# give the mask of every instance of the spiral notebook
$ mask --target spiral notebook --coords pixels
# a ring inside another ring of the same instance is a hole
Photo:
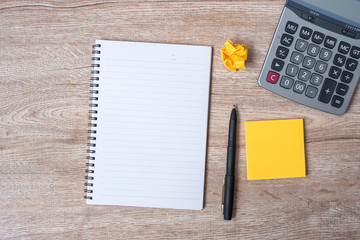
[[[94,46],[94,66],[91,88],[92,95],[89,144],[85,196],[88,204],[115,205],[201,210],[203,206],[205,166],[206,155],[211,57],[212,47],[183,45],[130,42],[97,40]]]

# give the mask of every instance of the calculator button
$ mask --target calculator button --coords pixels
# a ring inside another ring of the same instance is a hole
[[[334,38],[329,36],[326,36],[324,43],[324,46],[328,48],[333,49],[335,46],[337,41],[338,40]]]
[[[286,76],[284,76],[282,78],[281,77],[280,86],[284,88],[289,89],[292,87],[294,81],[293,79]]]
[[[345,68],[348,70],[353,71],[355,70],[358,64],[358,62],[356,60],[349,58],[346,62]]]
[[[276,55],[277,57],[283,59],[285,59],[287,56],[289,52],[289,49],[286,48],[282,46],[280,46],[277,48]]]
[[[316,61],[315,59],[308,56],[307,55],[304,59],[303,64],[304,67],[309,69],[313,68],[313,65],[314,67]]]
[[[329,103],[332,95],[335,89],[336,85],[336,81],[332,80],[333,79],[326,78],[322,87],[318,100],[324,103]]]
[[[339,83],[336,89],[336,93],[340,95],[345,96],[348,91],[349,87],[348,85],[341,83]]]
[[[320,49],[320,47],[313,44],[310,44],[307,52],[310,56],[316,57],[319,53]]]
[[[310,98],[315,98],[316,95],[318,91],[318,89],[312,86],[308,86],[306,90],[305,95]]]
[[[307,85],[299,81],[296,81],[294,86],[293,91],[295,91],[295,92],[300,94],[304,92],[306,86]]]
[[[333,66],[330,68],[329,75],[329,76],[335,79],[339,78],[339,77],[341,73],[341,69]]]
[[[314,69],[316,72],[323,73],[326,71],[328,65],[325,63],[321,61],[317,61]]]
[[[297,73],[299,69],[300,68],[294,65],[290,64],[287,66],[286,73],[286,74],[293,77],[296,76]]]
[[[277,83],[277,82],[279,78],[279,74],[271,71],[270,70],[267,77],[267,81],[274,84]]]
[[[334,58],[333,62],[336,66],[340,66],[340,67],[344,65],[346,60],[346,57],[340,54],[336,54]]]
[[[311,75],[310,83],[316,86],[319,86],[321,83],[323,79],[323,77],[321,75],[314,73]]]
[[[308,54],[315,57],[316,56],[317,56],[320,50],[320,47],[316,45],[312,44],[310,44],[307,52]]]
[[[340,53],[347,54],[349,52],[351,45],[348,43],[341,41],[339,44],[338,50]]]
[[[330,50],[323,48],[322,48],[320,52],[319,58],[322,60],[327,61],[331,58],[332,52]]]
[[[353,74],[347,71],[343,71],[342,75],[341,73],[341,77],[340,79],[342,82],[349,83],[351,82],[353,78]]]
[[[310,30],[312,29],[306,27],[302,27],[300,31],[299,37],[300,36],[302,38],[306,39],[306,40],[310,38],[313,31],[314,30]]]
[[[360,48],[355,46],[354,45],[351,49],[350,54],[350,56],[356,59],[359,59],[360,57]]]
[[[322,33],[315,31],[312,37],[312,41],[315,43],[320,44],[322,43],[325,37],[326,36]]]
[[[296,64],[300,64],[302,61],[304,56],[303,55],[303,54],[297,52],[293,52],[290,59],[291,62]]]
[[[272,63],[271,68],[276,71],[280,72],[282,69],[284,65],[284,62],[281,60],[275,58]]]
[[[332,100],[332,101],[331,105],[337,108],[340,108],[342,105],[344,101],[344,98],[343,98],[339,96],[335,95]]]
[[[291,34],[297,33],[296,32],[298,28],[298,24],[294,23],[295,22],[288,21],[285,28],[285,31]]]
[[[294,37],[290,35],[286,34],[283,34],[281,38],[280,43],[285,46],[289,47],[292,43],[294,39]]]
[[[298,76],[298,80],[299,79],[303,81],[308,81],[310,79],[311,73],[310,71],[304,69],[300,69]]]
[[[296,41],[295,49],[301,52],[304,52],[306,50],[308,43],[306,41],[299,39]]]

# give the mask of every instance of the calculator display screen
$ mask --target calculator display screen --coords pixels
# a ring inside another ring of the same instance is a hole
[[[303,2],[306,3],[315,7],[326,11],[342,18],[348,19],[349,20],[358,24],[360,24],[360,0],[302,0],[299,2]]]

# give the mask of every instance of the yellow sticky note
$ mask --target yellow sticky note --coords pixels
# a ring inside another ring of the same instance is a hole
[[[247,179],[250,180],[266,179],[306,177],[305,162],[304,140],[303,119],[292,119],[288,120],[253,121],[245,121],[246,141],[247,171]]]

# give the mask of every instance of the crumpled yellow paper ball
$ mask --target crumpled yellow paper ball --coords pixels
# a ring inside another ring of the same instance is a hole
[[[232,71],[242,70],[246,70],[245,64],[246,59],[247,61],[247,53],[248,51],[245,44],[237,44],[233,45],[233,43],[229,40],[227,40],[221,50],[221,57],[225,67]]]

